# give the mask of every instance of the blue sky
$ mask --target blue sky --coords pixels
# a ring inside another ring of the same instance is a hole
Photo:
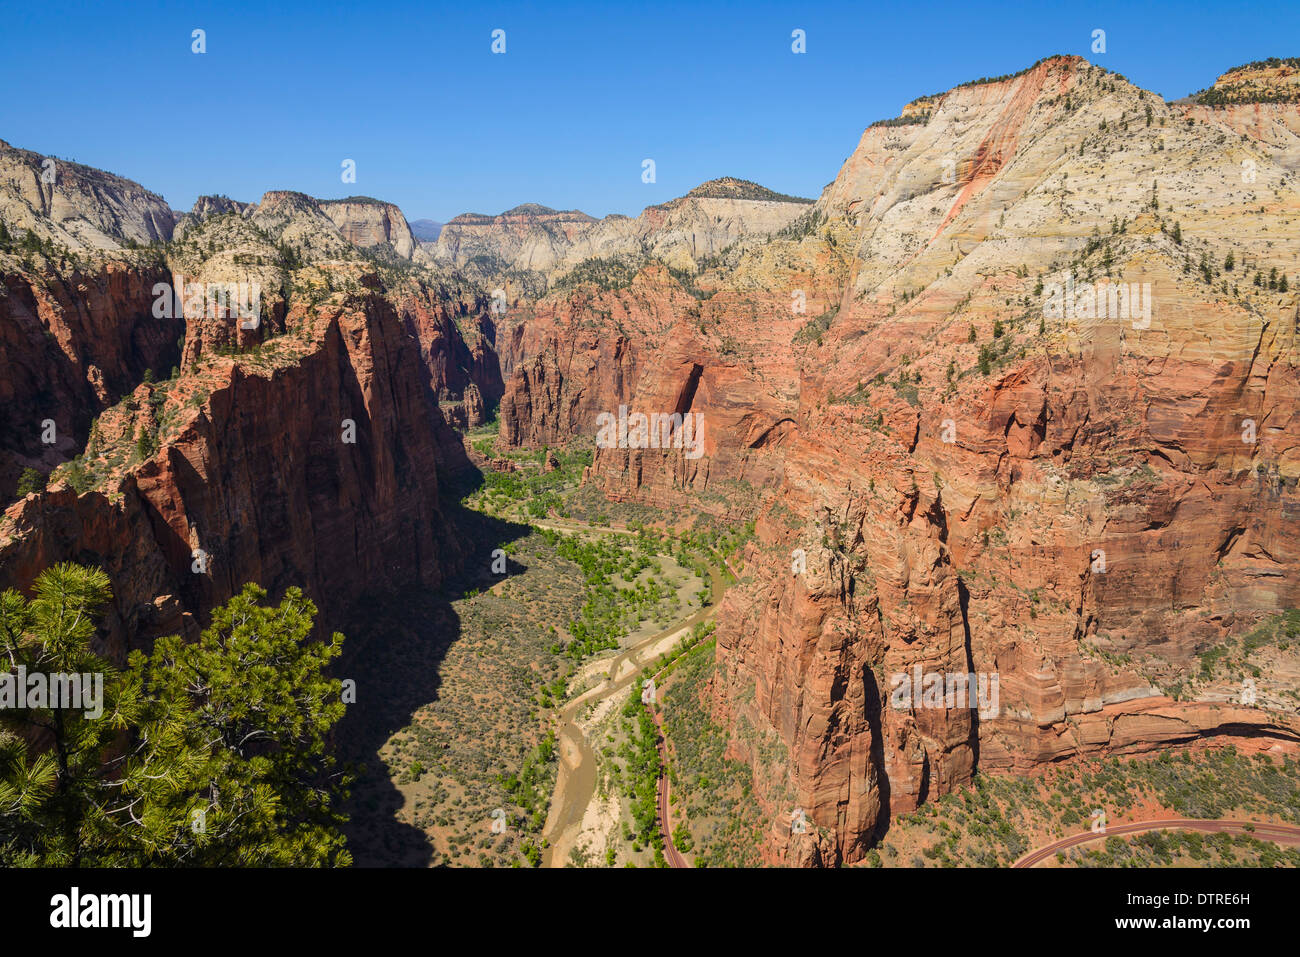
[[[1300,2],[970,3],[691,3],[565,4],[393,3],[378,11],[361,2],[71,4],[49,1],[9,6],[0,38],[0,140],[100,167],[139,181],[183,210],[204,192],[255,201],[266,189],[291,188],[326,198],[361,193],[397,202],[409,218],[445,219],[464,211],[495,213],[522,202],[631,215],[717,176],[736,175],[787,193],[816,197],[874,119],[895,116],[906,101],[981,76],[1013,72],[1050,53],[1077,53],[1173,100],[1208,85],[1228,67],[1270,56],[1300,55]],[[191,32],[206,30],[207,53],[191,53]],[[806,31],[807,53],[791,53],[791,31]],[[1107,53],[1091,53],[1093,29],[1106,30]],[[506,54],[491,53],[491,32],[506,30]],[[356,184],[339,179],[344,159],[356,161]],[[641,182],[644,158],[656,160],[656,183]]]

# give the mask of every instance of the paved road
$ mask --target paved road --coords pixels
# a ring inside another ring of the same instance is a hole
[[[665,844],[664,851],[665,858],[670,868],[686,868],[690,865],[677,850],[673,842],[670,812],[670,784],[667,772],[667,755],[665,738],[663,732],[662,719],[656,707],[648,704],[649,710],[659,732],[658,748],[661,766],[664,770],[659,776],[658,789],[659,822]]]
[[[1137,822],[1108,826],[1104,833],[1085,832],[1065,838],[1031,852],[1012,865],[1017,868],[1031,867],[1065,849],[1114,836],[1130,835],[1154,830],[1179,829],[1211,833],[1249,834],[1255,837],[1281,844],[1300,844],[1300,827],[1288,825],[1243,821],[1225,820],[1176,819]]]

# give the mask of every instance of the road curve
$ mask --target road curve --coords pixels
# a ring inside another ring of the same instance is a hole
[[[1208,833],[1234,833],[1247,834],[1281,844],[1300,845],[1300,827],[1280,824],[1229,820],[1173,819],[1135,822],[1110,826],[1102,833],[1086,832],[1070,836],[1028,853],[1014,864],[1013,868],[1029,868],[1065,849],[1114,836],[1130,835],[1155,830],[1177,829],[1190,830]]]

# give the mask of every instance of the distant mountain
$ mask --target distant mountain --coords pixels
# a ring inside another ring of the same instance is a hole
[[[698,259],[714,255],[742,237],[772,234],[786,227],[811,207],[813,200],[781,194],[746,180],[726,176],[695,187],[687,195],[647,208],[636,218],[614,214],[599,220],[578,210],[558,211],[536,203],[525,203],[496,216],[468,212],[449,221],[432,253],[437,258],[485,280],[504,271],[529,272],[552,279],[588,259],[653,256],[677,268],[694,269]]]
[[[409,226],[416,239],[421,242],[431,242],[436,241],[442,229],[443,224],[429,219],[420,219],[409,222]]]

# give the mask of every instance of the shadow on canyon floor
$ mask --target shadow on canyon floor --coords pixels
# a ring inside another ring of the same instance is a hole
[[[425,832],[399,818],[406,799],[387,772],[379,751],[396,732],[411,726],[417,711],[439,700],[442,665],[450,646],[462,636],[462,623],[452,603],[471,589],[484,589],[502,580],[490,573],[490,563],[465,561],[460,574],[449,577],[441,590],[412,588],[395,593],[369,595],[358,602],[348,620],[346,650],[333,672],[356,682],[356,697],[336,730],[341,758],[362,767],[345,810],[350,819],[344,829],[356,866],[429,867],[435,853]],[[492,550],[529,534],[529,526],[499,520],[465,508],[455,501],[445,499],[442,506],[464,555],[490,554]],[[507,575],[517,575],[527,570],[523,564],[508,558]]]

